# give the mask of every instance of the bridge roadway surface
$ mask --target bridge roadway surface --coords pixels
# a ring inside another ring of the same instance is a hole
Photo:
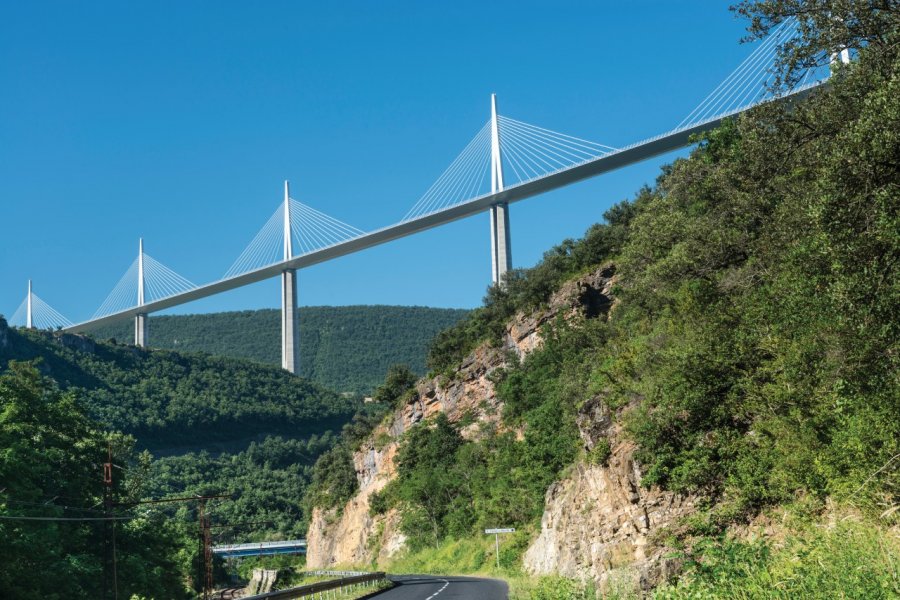
[[[392,589],[373,597],[380,600],[508,600],[508,586],[504,581],[471,577],[456,576],[410,575],[390,575],[389,579],[398,585]]]
[[[692,136],[715,128],[725,119],[746,111],[750,107],[743,107],[669,132],[530,180],[506,187],[501,191],[483,195],[449,207],[377,230],[279,262],[110,314],[62,328],[66,333],[85,332],[97,327],[142,314],[148,314],[278,276],[286,270],[300,269],[360,251],[486,211],[499,203],[510,204],[679,149],[691,144]],[[813,82],[775,99],[779,101],[802,98],[819,86],[822,82]]]

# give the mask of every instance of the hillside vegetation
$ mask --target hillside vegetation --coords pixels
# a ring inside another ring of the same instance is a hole
[[[105,343],[98,343],[76,336],[6,328],[3,324],[6,345],[0,346],[0,372],[4,371],[9,360],[40,360],[39,368],[63,389],[75,392],[88,415],[106,428],[134,435],[143,446],[155,451],[171,452],[183,447],[213,448],[217,444],[236,442],[245,447],[250,439],[274,433],[300,438],[330,429],[338,430],[356,411],[357,402],[287,373],[280,368],[242,360],[198,354],[190,355],[161,350],[151,351]]]
[[[900,152],[900,10],[895,3],[849,2],[841,19],[817,5],[808,11],[789,1],[742,4],[757,34],[790,14],[805,13],[803,42],[783,50],[782,78],[791,80],[797,66],[814,59],[813,48],[850,46],[861,50],[854,64],[836,67],[832,81],[804,101],[763,105],[703,136],[691,156],[664,169],[655,186],[612,208],[581,240],[568,240],[546,253],[540,265],[510,273],[506,290],[491,289],[482,307],[436,338],[429,353],[429,367],[451,379],[462,358],[480,343],[500,340],[505,324],[516,312],[538,310],[562,282],[602,263],[614,264],[620,284],[609,320],[575,320],[547,325],[544,346],[496,378],[505,427],[468,442],[444,416],[406,433],[397,459],[398,475],[372,502],[373,513],[399,507],[411,550],[426,553],[478,536],[484,526],[516,526],[529,533],[537,527],[547,486],[577,460],[603,465],[609,451],[601,443],[585,454],[575,421],[585,402],[598,397],[636,445],[643,483],[701,498],[697,513],[672,534],[668,543],[682,550],[688,567],[683,581],[657,593],[662,597],[733,597],[738,589],[750,590],[741,597],[895,597],[900,594],[898,526],[900,496]],[[746,544],[726,536],[731,527],[780,509],[810,524],[828,515],[853,515],[842,538],[815,525],[800,527],[776,550],[766,540]],[[337,472],[349,463],[334,450],[320,461],[309,499],[321,506],[339,506],[354,478]],[[529,541],[527,535],[517,537],[501,558],[514,569]],[[534,598],[564,597],[536,591]]]
[[[428,343],[436,333],[454,324],[467,314],[468,310],[397,306],[315,306],[300,308],[301,376],[335,391],[367,394],[382,381],[390,365],[405,364],[418,374],[424,373]],[[267,364],[280,365],[280,314],[279,310],[264,310],[169,316],[150,316],[150,347],[188,352],[205,352],[213,355],[249,359]],[[98,340],[114,339],[128,344],[134,336],[132,323],[123,323],[90,332]]]
[[[111,530],[104,518],[104,474],[100,464],[107,460],[107,445],[112,451],[111,513],[122,520],[116,526],[120,593],[159,598],[191,597],[187,584],[197,587],[197,502],[163,504],[133,509],[131,501],[211,495],[228,496],[209,503],[218,541],[245,541],[303,536],[306,517],[301,502],[316,459],[335,444],[338,432],[352,424],[351,416],[365,409],[359,399],[349,399],[273,367],[244,360],[120,346],[66,334],[12,329],[0,318],[0,509],[0,535],[6,540],[0,553],[0,589],[4,598],[98,598],[111,587],[108,565]],[[43,577],[22,576],[42,572]]]

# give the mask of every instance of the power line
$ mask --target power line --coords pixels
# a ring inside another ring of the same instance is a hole
[[[12,516],[0,515],[0,519],[5,520],[45,521],[109,521],[132,520],[138,518],[134,516],[112,517],[42,517],[20,516]]]

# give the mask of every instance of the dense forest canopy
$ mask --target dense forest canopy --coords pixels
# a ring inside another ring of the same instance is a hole
[[[457,322],[467,314],[468,310],[397,306],[300,306],[301,376],[335,391],[368,394],[380,383],[390,365],[405,364],[418,374],[424,373],[427,347],[433,335]],[[149,322],[150,347],[187,352],[204,352],[215,355],[249,359],[267,364],[280,365],[280,314],[277,309],[174,316],[151,316]],[[129,344],[133,338],[133,328],[130,322],[95,330],[90,334],[97,340],[114,339]]]
[[[62,387],[76,392],[87,414],[107,428],[135,435],[141,446],[168,453],[178,449],[246,446],[251,439],[270,434],[303,437],[329,429],[338,430],[355,412],[358,401],[341,396],[286,372],[280,368],[237,359],[159,350],[150,351],[132,347],[93,342],[78,336],[24,330],[8,329],[3,326],[7,344],[0,348],[0,373],[10,359],[25,360],[40,359],[39,368]]]

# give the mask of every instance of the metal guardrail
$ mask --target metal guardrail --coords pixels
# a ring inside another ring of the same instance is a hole
[[[335,579],[257,595],[245,597],[241,600],[283,600],[307,597],[322,592],[369,584],[386,579],[385,572],[375,572]],[[321,574],[338,573],[342,572],[323,572]]]

